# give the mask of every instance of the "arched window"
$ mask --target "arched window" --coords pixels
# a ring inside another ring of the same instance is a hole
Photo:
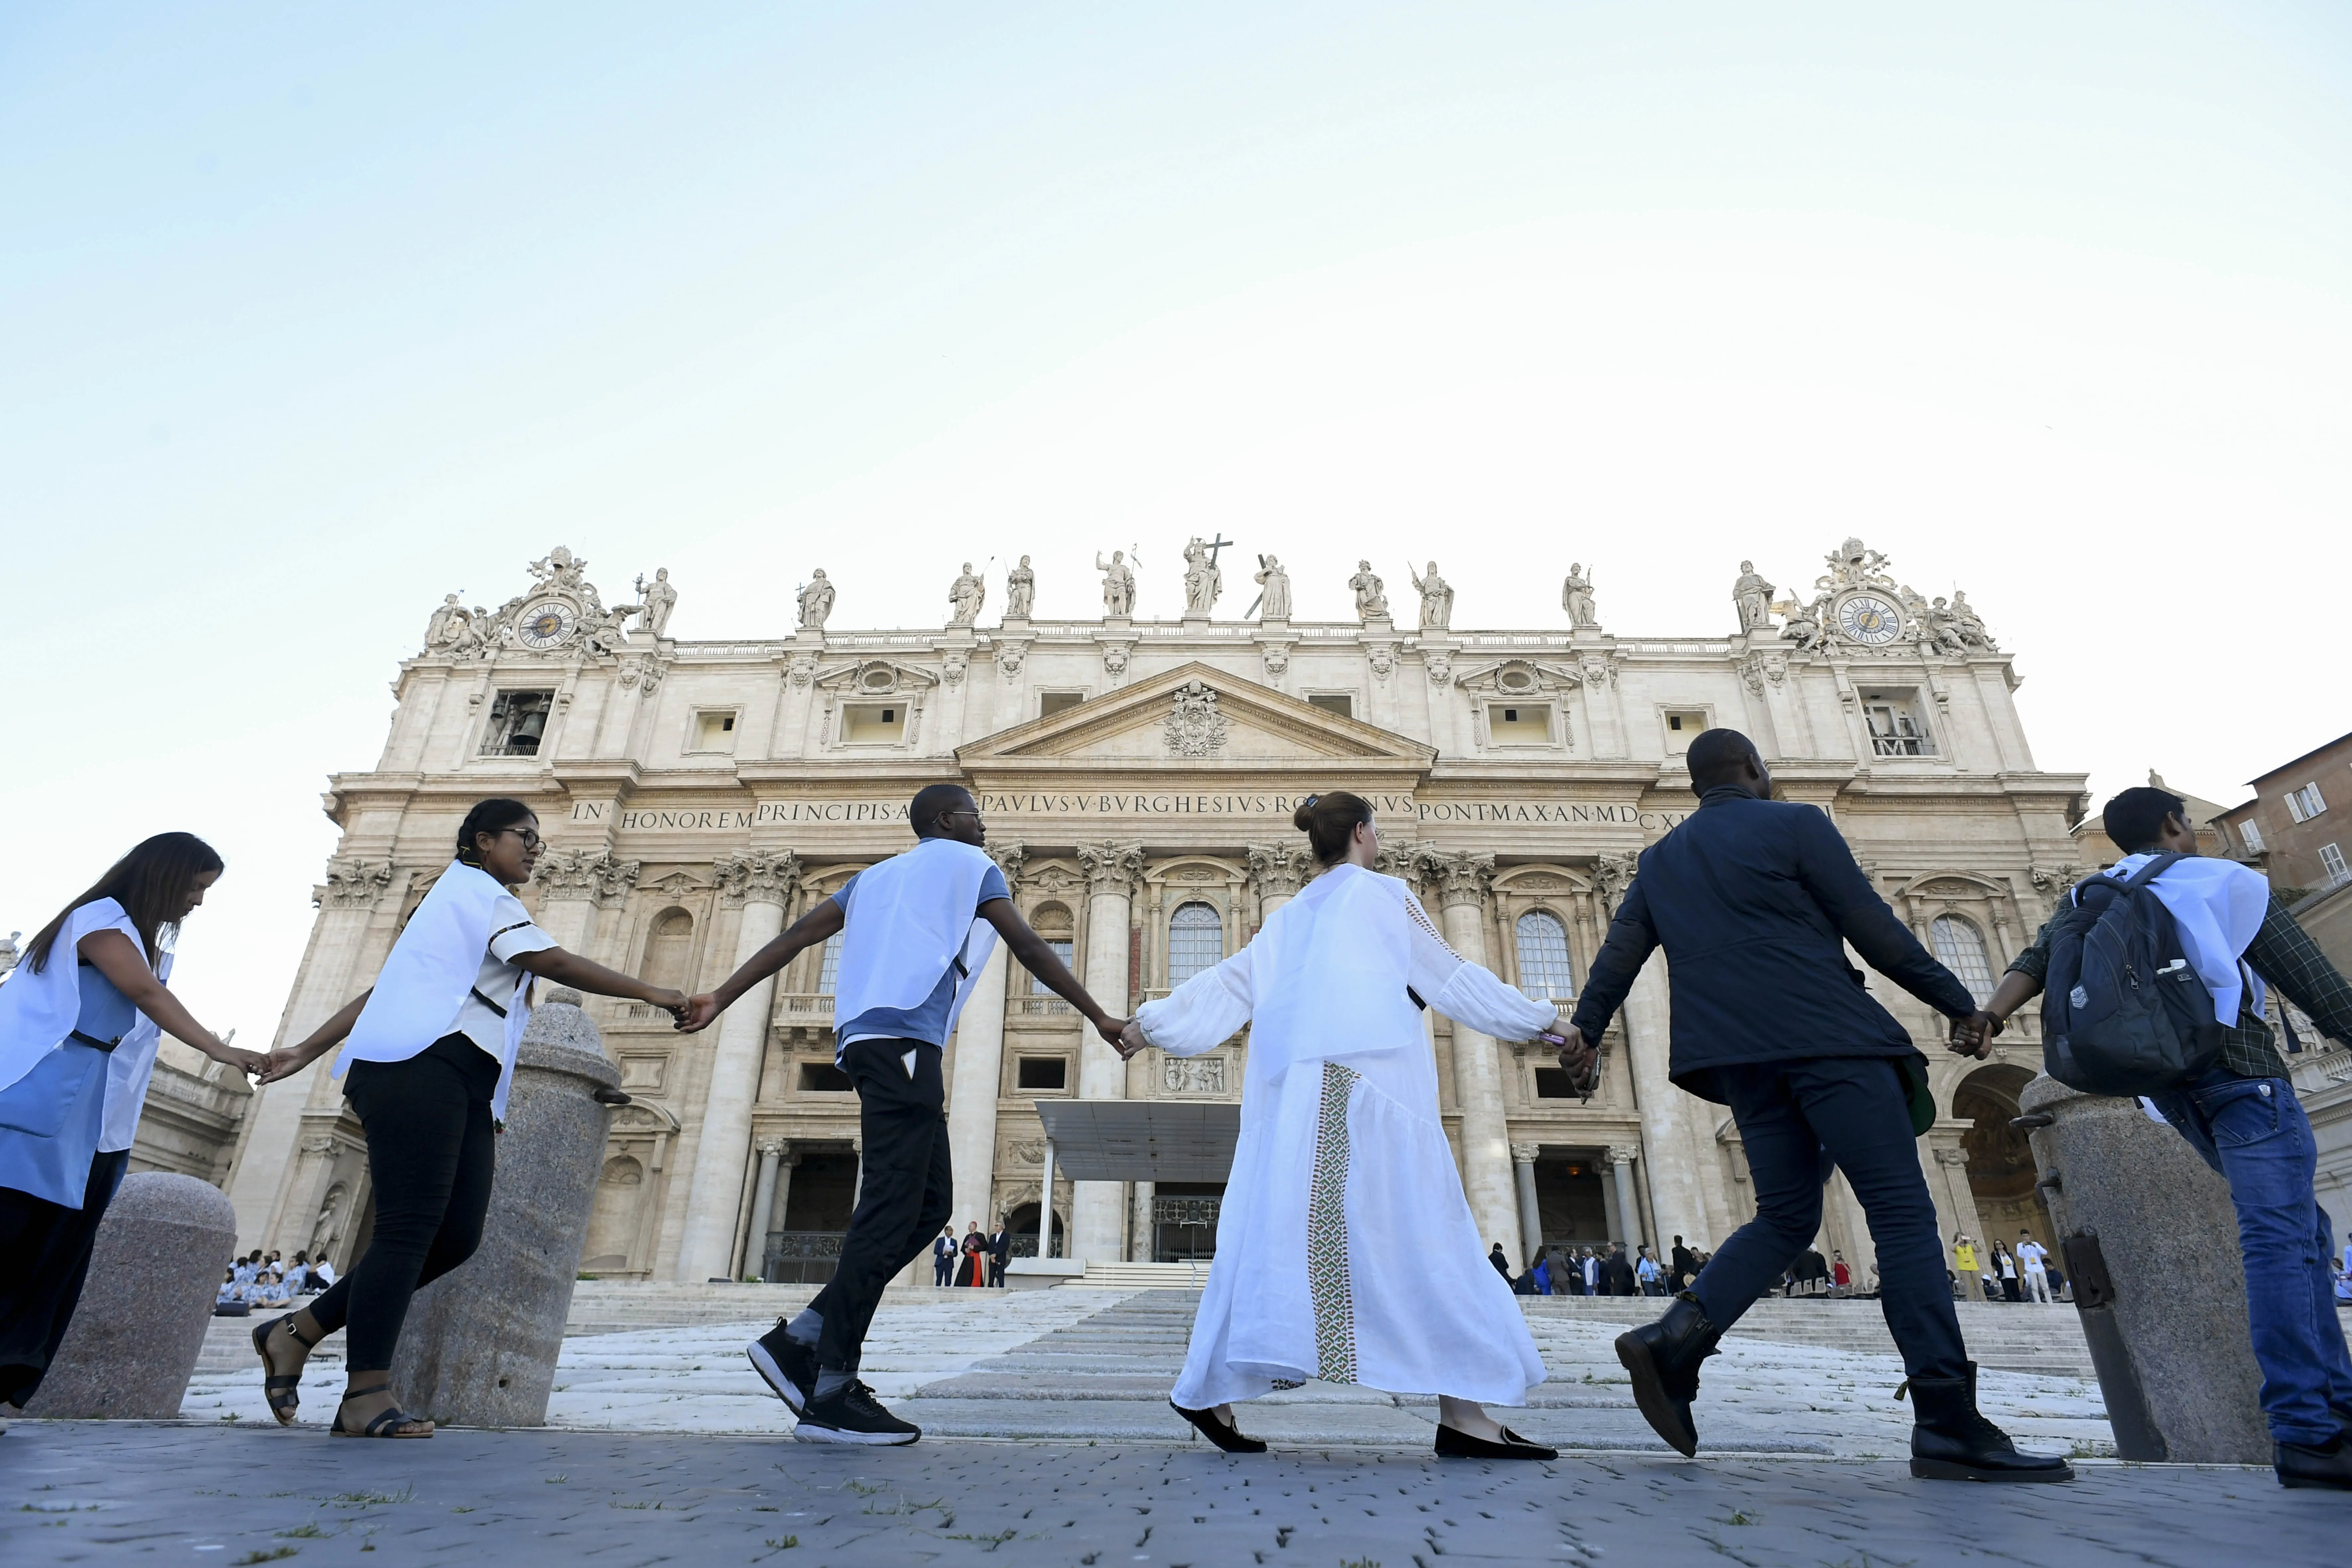
[[[1956,915],[1939,915],[1931,921],[1931,941],[1937,956],[1960,981],[1980,1005],[1990,999],[1995,985],[1982,936],[1972,923]]]
[[[1567,1000],[1574,995],[1567,934],[1561,921],[1550,912],[1534,910],[1521,915],[1517,923],[1517,957],[1520,989],[1530,997],[1539,1000]]]
[[[1171,922],[1169,942],[1169,983],[1171,988],[1181,985],[1203,970],[1213,966],[1223,959],[1222,919],[1211,905],[1194,900],[1181,905],[1175,910]]]
[[[670,909],[656,919],[648,943],[643,974],[650,984],[691,991],[688,971],[692,940],[693,917],[681,909]]]
[[[837,931],[827,939],[822,951],[816,992],[826,996],[835,994],[840,962],[842,933]]]
[[[1066,966],[1074,966],[1075,953],[1072,921],[1069,911],[1058,903],[1041,904],[1034,911],[1030,923]],[[1055,994],[1042,979],[1032,973],[1029,978],[1028,989],[1030,995],[1049,996]]]

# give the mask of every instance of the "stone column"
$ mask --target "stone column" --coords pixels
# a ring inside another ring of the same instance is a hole
[[[1612,1169],[1621,1218],[1629,1249],[1635,1249],[1650,1240],[1643,1232],[1633,1174],[1633,1165],[1640,1156],[1640,1148],[1632,1145],[1610,1146],[1607,1155]]]
[[[1670,1010],[1665,957],[1663,951],[1654,952],[1629,992],[1622,1010],[1625,1047],[1637,1093],[1644,1147],[1651,1156],[1648,1170],[1653,1214],[1662,1233],[1683,1235],[1711,1248],[1725,1239],[1727,1230],[1711,1222],[1698,1184],[1698,1141],[1693,1136],[1691,1102],[1670,1082]],[[1629,1227],[1638,1224],[1637,1208],[1627,1216]]]
[[[1457,1106],[1461,1116],[1465,1195],[1483,1238],[1510,1247],[1519,1233],[1518,1204],[1511,1165],[1498,1048],[1494,1038],[1454,1020],[1452,1037]],[[1465,960],[1484,965],[1487,961],[1484,904],[1494,872],[1493,856],[1429,852],[1424,857],[1426,874],[1440,896],[1442,926],[1448,944]],[[1520,1258],[1514,1267],[1525,1268],[1528,1259]]]
[[[1009,970],[1009,952],[1000,941],[988,960],[957,1025],[949,1118],[954,1214],[958,1220],[985,1216],[992,1185]]]
[[[1523,1251],[1529,1266],[1542,1251],[1542,1231],[1539,1205],[1535,1178],[1534,1164],[1539,1154],[1539,1146],[1532,1143],[1513,1143],[1510,1149],[1518,1203]]]
[[[768,1033],[774,987],[772,976],[749,990],[720,1019],[685,1215],[675,1278],[689,1283],[725,1275],[730,1265],[750,1141],[751,1117]],[[798,873],[797,857],[791,851],[753,850],[736,853],[719,861],[716,869],[724,904],[741,910],[734,962],[739,967],[777,934]]]
[[[773,1224],[775,1189],[782,1158],[790,1144],[782,1139],[761,1139],[756,1145],[759,1160],[755,1180],[753,1205],[740,1273],[764,1279],[765,1240]]]
[[[2147,1462],[2261,1465],[2272,1458],[2271,1438],[2258,1401],[2263,1374],[2252,1355],[2238,1226],[2226,1182],[2199,1158],[2177,1131],[2150,1121],[2134,1100],[2082,1095],[2044,1076],[2031,1082],[2019,1097],[2032,1151],[2121,1458]]]
[[[532,886],[538,906],[537,923],[564,949],[586,954],[593,928],[599,865],[607,858],[598,849],[548,848],[532,874]]]
[[[1307,848],[1293,843],[1276,845],[1251,844],[1245,847],[1251,884],[1257,900],[1260,929],[1276,910],[1298,893],[1312,868]]]
[[[1083,983],[1097,1002],[1115,1016],[1129,1011],[1129,928],[1133,893],[1145,859],[1140,843],[1077,845],[1076,853],[1087,879],[1089,900]],[[1125,1183],[1075,1182],[1068,1257],[1115,1262],[1124,1256]],[[1113,1100],[1125,1098],[1126,1065],[1090,1026],[1082,1026],[1078,1090],[1080,1099]]]
[[[416,1292],[391,1369],[394,1394],[404,1409],[452,1426],[533,1426],[543,1423],[608,1135],[611,1111],[594,1094],[616,1087],[619,1078],[574,990],[557,988],[533,1013],[518,1056],[482,1242],[467,1263]]]
[[[124,1177],[99,1227],[79,1305],[27,1415],[62,1419],[176,1419],[205,1340],[222,1264],[236,1244],[236,1211],[226,1194],[199,1179],[180,1173],[138,1173]]]
[[[1968,1124],[1956,1122],[1933,1127],[1920,1146],[1923,1163],[1928,1177],[1931,1197],[1937,1205],[1948,1267],[1950,1263],[1952,1240],[1964,1233],[1976,1240],[1980,1259],[1988,1249],[1990,1238],[1984,1235],[1967,1174],[1968,1153],[1959,1142]],[[1980,1300],[1980,1293],[1973,1281],[1965,1281],[1968,1300]]]

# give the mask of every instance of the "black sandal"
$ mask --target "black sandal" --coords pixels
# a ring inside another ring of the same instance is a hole
[[[301,1373],[276,1374],[267,1346],[268,1336],[282,1324],[292,1338],[307,1351],[315,1348],[315,1342],[303,1337],[294,1326],[294,1314],[289,1314],[258,1326],[252,1332],[252,1342],[265,1366],[265,1398],[273,1415],[281,1426],[292,1425],[299,1408],[299,1390]]]
[[[346,1427],[341,1422],[340,1409],[330,1430],[331,1436],[393,1439],[428,1438],[435,1435],[435,1426],[429,1419],[409,1417],[395,1405],[388,1408],[368,1422],[364,1428],[356,1430]],[[347,1393],[341,1404],[388,1390],[389,1383]]]
[[[1265,1441],[1249,1438],[1240,1433],[1236,1426],[1220,1419],[1213,1409],[1192,1410],[1177,1405],[1171,1399],[1169,1406],[1223,1452],[1236,1454],[1261,1454],[1267,1450]]]

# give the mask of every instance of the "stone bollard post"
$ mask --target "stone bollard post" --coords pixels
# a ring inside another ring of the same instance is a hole
[[[2269,1465],[2273,1447],[2258,1399],[2261,1375],[2252,1355],[2236,1219],[2225,1183],[2175,1131],[2150,1119],[2136,1100],[2083,1094],[2040,1075],[2020,1095],[2021,1109],[2100,1384],[2120,1457],[2126,1460]]]
[[[54,1418],[169,1419],[177,1417],[206,1336],[222,1273],[237,1240],[234,1206],[220,1190],[191,1175],[143,1172],[125,1176],[100,1224],[82,1292],[67,1334],[26,1415]]]
[[[448,1425],[478,1426],[542,1426],[604,1157],[610,1108],[594,1097],[617,1086],[618,1076],[574,990],[557,988],[533,1012],[518,1055],[481,1246],[467,1263],[420,1290],[411,1303],[392,1371],[394,1394],[404,1410]]]

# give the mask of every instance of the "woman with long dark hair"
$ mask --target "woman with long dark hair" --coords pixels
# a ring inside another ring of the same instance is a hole
[[[44,927],[0,984],[0,1408],[21,1409],[37,1390],[70,1323],[101,1219],[123,1174],[163,1031],[210,1056],[251,1073],[265,1064],[261,1054],[234,1047],[200,1025],[168,990],[177,930],[225,869],[221,857],[194,835],[173,831],[143,840]]]
[[[1315,1378],[1439,1397],[1438,1456],[1549,1460],[1555,1450],[1523,1439],[1486,1412],[1483,1404],[1520,1405],[1546,1373],[1510,1286],[1486,1257],[1442,1121],[1433,1059],[1419,1011],[1424,1005],[1495,1038],[1564,1045],[1554,1005],[1532,1000],[1450,950],[1406,883],[1376,871],[1379,836],[1370,805],[1353,794],[1311,795],[1294,815],[1323,870],[1302,892],[1274,913],[1245,948],[1139,1011],[1120,1038],[1122,1058],[1153,1047],[1176,1056],[1199,1056],[1250,1026],[1238,1145],[1217,1224],[1216,1249],[1171,1406],[1227,1452],[1264,1451],[1234,1426],[1231,1405]],[[1590,1052],[1577,1051],[1580,1079],[1593,1070]]]
[[[458,829],[456,856],[402,930],[373,985],[300,1042],[271,1052],[265,1083],[290,1077],[340,1042],[345,1045],[335,1068],[366,1131],[376,1214],[368,1252],[310,1306],[255,1328],[253,1341],[264,1364],[265,1395],[281,1426],[293,1422],[303,1361],[324,1335],[347,1326],[348,1388],[331,1429],[335,1436],[399,1438],[430,1437],[435,1425],[400,1412],[389,1394],[389,1367],[414,1291],[460,1265],[479,1244],[490,1193],[497,1131],[537,978],[681,1012],[686,997],[565,952],[537,926],[512,889],[528,881],[543,848],[535,815],[521,802],[496,797],[476,805]]]

